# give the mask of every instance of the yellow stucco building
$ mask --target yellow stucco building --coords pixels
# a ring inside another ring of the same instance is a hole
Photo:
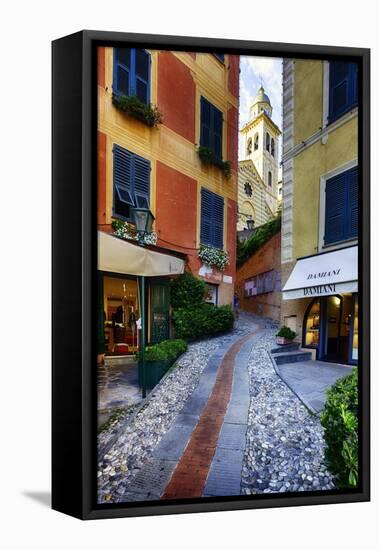
[[[253,220],[255,228],[260,226],[277,215],[278,199],[278,139],[281,133],[279,129],[272,119],[272,108],[269,96],[265,92],[261,85],[250,109],[250,118],[240,131],[243,143],[244,158],[239,161],[238,172],[238,219],[237,230],[246,230],[248,220]]]
[[[358,283],[357,279],[358,205],[358,118],[357,68],[354,63],[285,59],[283,65],[283,168],[282,203],[282,323],[293,329],[302,347],[312,349],[315,359],[353,364],[358,360]]]

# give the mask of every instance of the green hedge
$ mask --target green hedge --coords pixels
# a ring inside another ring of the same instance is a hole
[[[245,262],[271,238],[281,230],[281,216],[279,216],[259,227],[257,229],[253,235],[241,243],[238,239],[237,241],[237,267],[239,267]]]
[[[174,361],[176,358],[187,350],[187,344],[185,340],[179,339],[172,340],[166,340],[152,346],[147,346],[145,349],[145,362],[159,362]],[[141,351],[137,355],[138,359],[141,359]]]
[[[229,306],[221,306],[217,307],[212,304],[203,303],[198,305],[184,308],[179,308],[173,312],[173,320],[176,337],[188,340],[192,340],[221,333],[226,332],[232,329],[234,321],[233,309]]]
[[[171,306],[174,308],[182,308],[191,307],[195,305],[200,305],[204,300],[206,290],[206,286],[205,282],[199,279],[190,273],[185,271],[184,273],[172,281],[170,291]]]
[[[330,472],[335,475],[339,488],[350,487],[356,487],[358,482],[358,377],[357,370],[355,367],[351,374],[337,381],[327,392],[327,399],[325,407],[321,414],[321,423],[325,430],[324,436],[326,444],[326,458]]]

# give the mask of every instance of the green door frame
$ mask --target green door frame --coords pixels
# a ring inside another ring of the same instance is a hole
[[[164,339],[168,339],[170,336],[170,316],[170,288],[168,279],[160,278],[152,278],[149,280],[150,296],[149,300],[150,320],[150,334],[149,343],[154,344]],[[157,338],[154,336],[155,328],[154,314],[167,315],[167,318],[165,322],[167,322],[167,332],[164,338]],[[153,301],[154,299],[153,295],[154,289],[159,287],[167,289],[167,295],[162,297],[165,300],[163,306],[157,307],[155,310]]]

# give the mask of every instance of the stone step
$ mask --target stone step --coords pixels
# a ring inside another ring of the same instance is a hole
[[[291,351],[296,351],[299,349],[300,343],[299,343],[293,342],[295,343],[281,345],[270,350],[272,354],[281,353],[279,354],[284,353]]]
[[[312,356],[312,352],[303,351],[297,350],[299,351],[291,351],[274,355],[275,360],[277,365],[280,365],[289,363],[293,363],[311,360]]]

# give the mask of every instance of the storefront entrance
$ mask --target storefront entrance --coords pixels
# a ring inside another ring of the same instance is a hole
[[[358,294],[333,295],[314,299],[309,305],[305,314],[303,326],[303,347],[313,348],[317,350],[317,359],[332,362],[347,364],[356,364],[358,359]]]
[[[109,356],[134,355],[138,350],[139,343],[138,339],[137,320],[140,316],[139,309],[139,296],[136,277],[119,276],[115,274],[111,276],[106,275],[102,278],[103,294],[104,329],[105,345],[105,354]]]

